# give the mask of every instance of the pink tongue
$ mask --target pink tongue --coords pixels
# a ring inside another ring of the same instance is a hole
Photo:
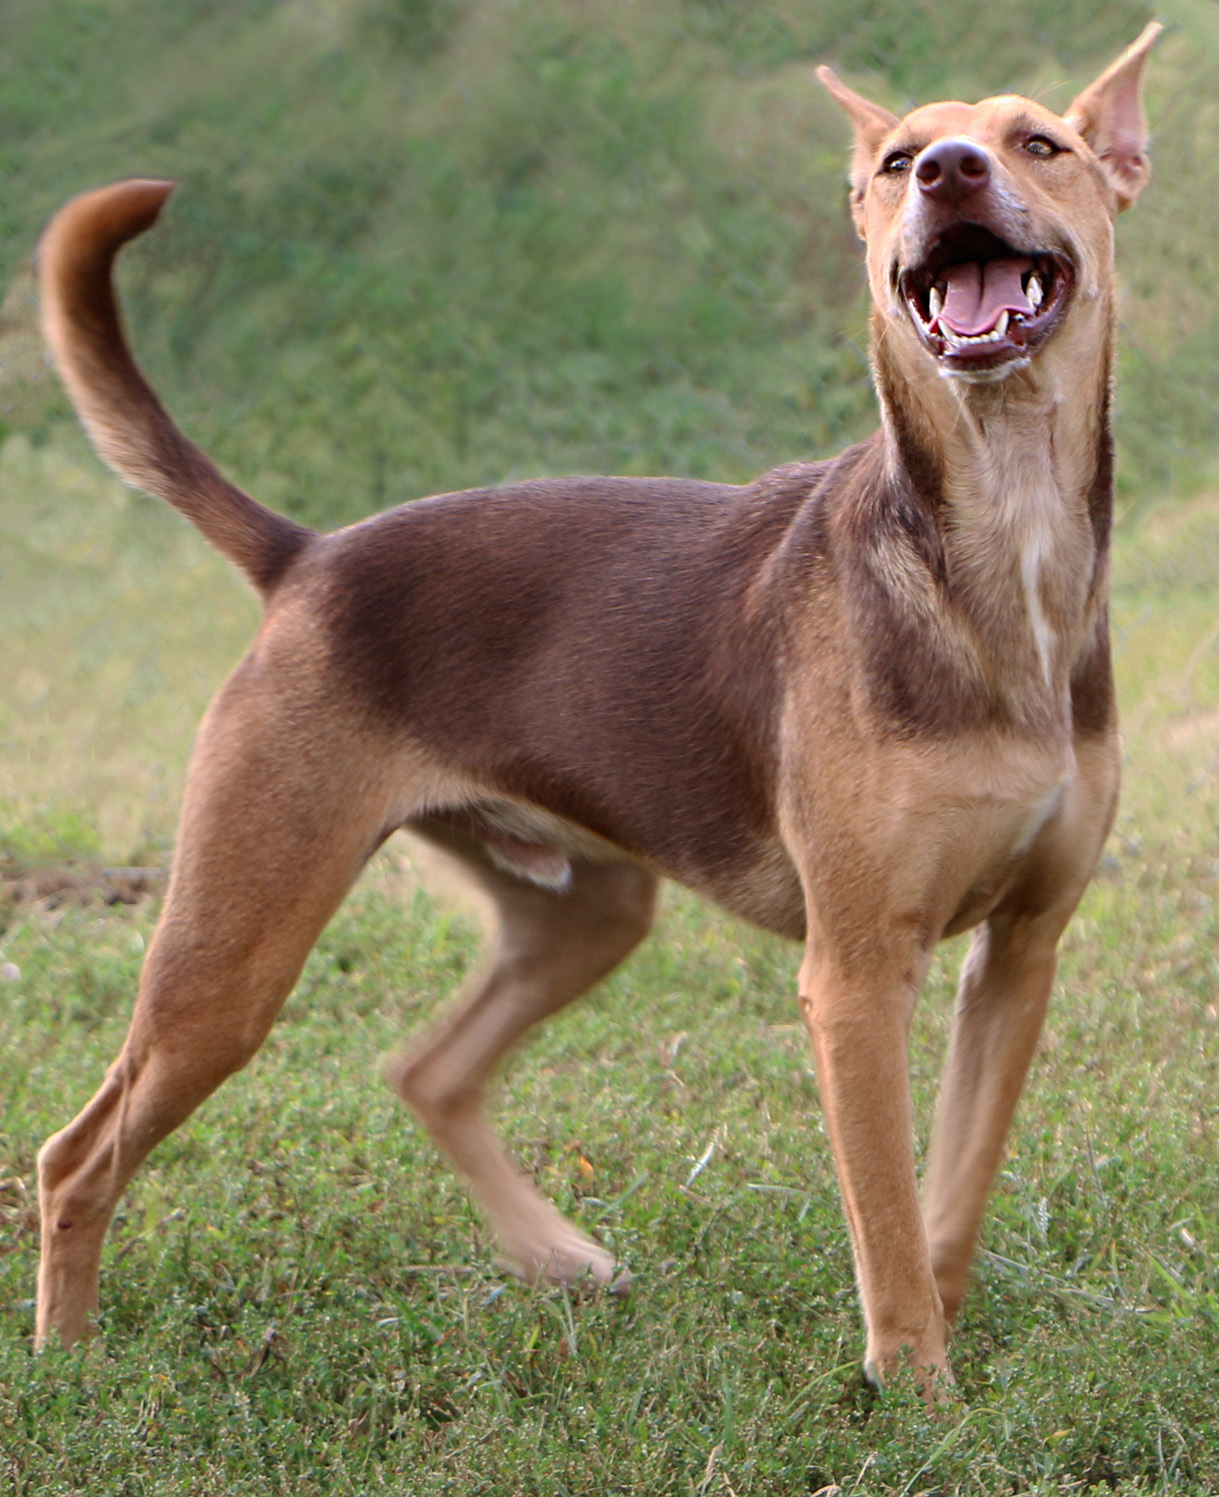
[[[936,321],[947,323],[954,332],[964,337],[992,331],[1002,311],[1030,314],[1034,311],[1022,288],[1022,278],[1032,267],[1032,261],[1025,258],[991,260],[985,263],[967,262],[947,267],[941,274],[946,286],[945,301]]]

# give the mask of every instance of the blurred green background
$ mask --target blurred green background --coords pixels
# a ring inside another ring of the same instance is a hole
[[[0,631],[10,668],[0,672],[0,833],[19,854],[66,845],[114,858],[155,856],[170,838],[183,758],[200,708],[247,638],[255,616],[243,589],[175,516],[113,483],[88,453],[41,351],[30,263],[41,225],[68,195],[121,174],[162,174],[183,183],[157,232],[127,254],[123,274],[135,341],[154,382],[189,433],[262,501],[325,527],[419,495],[539,473],[660,471],[741,481],[778,462],[836,451],[873,428],[861,257],[845,211],[846,122],[811,77],[821,60],[891,107],[1019,87],[1059,109],[1137,34],[1152,12],[1133,0],[971,6],[881,0],[298,0],[8,0],[0,9]],[[1172,0],[1157,12],[1168,26],[1147,73],[1156,167],[1153,190],[1119,226],[1124,299],[1119,391],[1120,511],[1126,516],[1199,491],[1215,471],[1219,338],[1214,282],[1219,168],[1219,9],[1212,0]],[[1213,582],[1214,545],[1198,561],[1201,581]]]
[[[972,97],[1017,87],[1059,108],[1141,29],[1152,9],[1129,0],[972,6],[887,0],[328,0],[212,0],[9,0],[0,23],[0,276],[10,286],[0,405],[7,427],[47,441],[66,408],[18,349],[30,298],[23,272],[43,221],[66,196],[119,174],[172,175],[184,184],[164,226],[127,271],[140,347],[165,395],[196,438],[265,500],[326,526],[423,493],[544,471],[676,472],[740,479],[795,455],[831,452],[867,431],[875,420],[862,352],[867,334],[859,255],[844,209],[845,122],[812,79],[813,64],[829,59],[856,85],[898,109],[945,94]],[[1195,482],[1213,458],[1219,342],[1214,291],[1219,165],[1215,57],[1219,12],[1212,0],[1173,0],[1158,13],[1170,25],[1148,73],[1157,180],[1153,197],[1122,226],[1121,260],[1128,297],[1121,375],[1122,486],[1129,500]]]

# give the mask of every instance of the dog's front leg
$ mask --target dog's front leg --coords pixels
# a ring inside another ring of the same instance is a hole
[[[925,1219],[935,1277],[948,1323],[955,1321],[965,1292],[976,1238],[990,1188],[1001,1159],[1006,1137],[1044,1019],[1055,972],[1057,941],[1066,916],[1052,913],[1035,919],[1001,909],[976,933],[963,970],[956,1002],[953,1035],[941,1090],[927,1172]]]
[[[932,1270],[917,1194],[907,1060],[907,1036],[914,1001],[926,968],[926,952],[910,953],[910,960],[893,962],[893,949],[881,937],[871,946],[877,957],[844,956],[819,935],[812,938],[800,976],[800,1004],[815,1050],[820,1094],[835,1159],[852,1242],[867,1331],[866,1373],[878,1386],[906,1362],[914,1367],[927,1395],[933,1400],[951,1378],[945,1348],[945,1321]]]
[[[1007,1133],[1043,1023],[1054,978],[1058,942],[1094,870],[1111,823],[1118,789],[1120,751],[1115,732],[1100,739],[1076,744],[1077,771],[1058,808],[1029,849],[1005,899],[977,931],[963,970],[956,1001],[952,1039],[941,1090],[927,1166],[924,1215],[936,1280],[949,1324],[955,1319],[965,1292],[974,1246],[989,1190],[1002,1158]]]

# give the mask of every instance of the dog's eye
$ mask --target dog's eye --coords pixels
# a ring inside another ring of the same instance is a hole
[[[911,153],[903,151],[898,151],[890,154],[883,162],[882,171],[887,174],[899,174],[909,170],[913,161],[913,157]]]
[[[1028,153],[1041,158],[1048,158],[1061,153],[1061,148],[1054,142],[1045,136],[1033,136],[1024,142],[1024,148]]]

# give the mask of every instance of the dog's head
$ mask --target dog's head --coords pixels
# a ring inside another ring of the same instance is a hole
[[[951,378],[977,383],[997,381],[1029,365],[1071,325],[1093,324],[1087,335],[1098,338],[1097,318],[1108,318],[1113,218],[1136,199],[1148,180],[1147,133],[1140,97],[1141,67],[1161,28],[1155,23],[1060,116],[1023,96],[998,96],[973,105],[950,101],[922,106],[902,119],[848,89],[828,67],[817,75],[851,120],[855,137],[851,202],[858,232],[865,241],[873,303],[904,357]]]

